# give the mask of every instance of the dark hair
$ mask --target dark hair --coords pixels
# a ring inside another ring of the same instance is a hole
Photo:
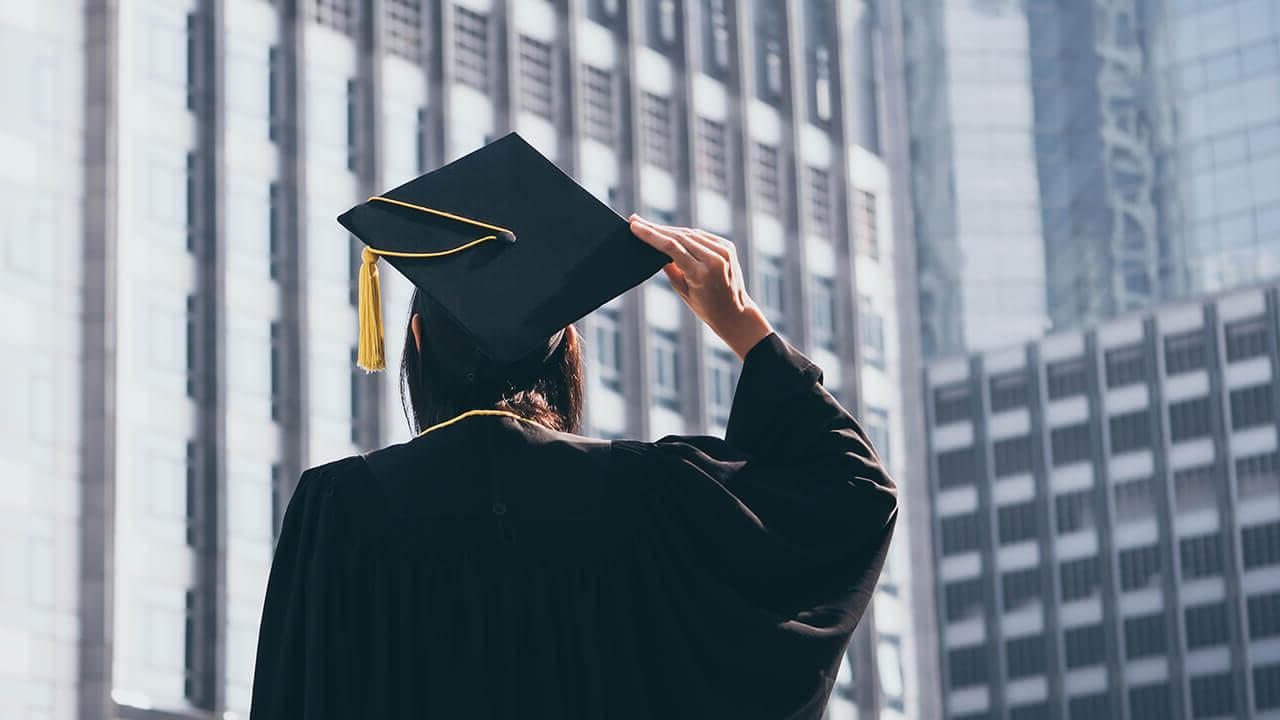
[[[415,288],[410,307],[410,316],[407,324],[400,373],[400,390],[402,406],[412,432],[416,433],[472,409],[500,409],[509,411],[553,429],[568,432],[577,432],[581,421],[584,391],[584,371],[580,336],[572,325],[567,327],[563,339],[532,380],[513,385],[510,381],[484,381],[469,385],[455,381],[419,350],[412,329],[412,319],[415,314],[426,318],[424,297]],[[428,326],[424,324],[421,330],[424,345],[432,342],[433,334],[456,331],[444,325]]]

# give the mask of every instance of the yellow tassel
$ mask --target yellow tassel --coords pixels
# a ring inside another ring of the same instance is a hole
[[[366,246],[362,252],[362,263],[358,277],[358,311],[359,333],[357,356],[357,365],[369,372],[379,371],[385,369],[385,362],[379,276],[376,263],[379,256]]]

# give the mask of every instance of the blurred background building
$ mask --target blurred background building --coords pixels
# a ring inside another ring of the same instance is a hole
[[[1280,716],[1280,458],[1277,452],[1280,294],[1271,284],[1115,319],[1088,331],[1059,333],[1021,345],[933,362],[928,366],[930,487],[933,499],[946,718],[1271,718]]]
[[[1280,7],[1272,0],[1087,0],[1079,2],[992,0],[903,0],[905,84],[909,105],[911,187],[918,257],[922,349],[928,357],[993,348],[1037,337],[1045,331],[1081,327],[1161,302],[1248,284],[1280,273],[1280,147]]]
[[[907,160],[897,62],[898,16],[856,0],[129,0],[66,0],[0,9],[3,242],[0,258],[1,359],[9,383],[0,456],[0,718],[241,718],[247,710],[261,602],[278,523],[297,476],[308,466],[407,438],[394,375],[366,375],[354,367],[356,244],[333,218],[371,195],[515,129],[616,209],[710,229],[737,241],[752,292],[784,335],[824,367],[827,388],[856,410],[926,523],[925,485],[908,481],[916,386],[914,255],[900,174]],[[610,438],[723,431],[739,361],[683,307],[661,275],[581,322],[589,356],[588,432]],[[929,588],[928,545],[911,547],[908,512],[871,609],[856,636],[832,696],[831,717],[934,717],[935,663],[917,658],[934,622],[928,593],[912,598],[914,582]],[[395,368],[410,287],[394,273],[384,273],[390,368]]]

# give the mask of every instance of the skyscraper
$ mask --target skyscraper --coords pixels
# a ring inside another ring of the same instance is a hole
[[[6,230],[0,255],[1,358],[12,382],[1,438],[7,480],[0,495],[0,717],[241,717],[247,708],[261,600],[278,524],[295,479],[311,465],[406,438],[394,378],[354,368],[356,245],[333,219],[353,203],[516,129],[614,208],[713,230],[737,241],[751,291],[783,334],[825,368],[827,387],[861,415],[896,476],[903,478],[905,438],[897,309],[911,277],[897,265],[910,253],[895,240],[896,198],[881,147],[882,52],[872,9],[862,2],[730,0],[281,0],[90,1],[7,5],[0,13],[5,109],[0,115]],[[605,437],[720,432],[727,417],[737,359],[685,309],[661,275],[581,321],[589,358],[588,431]],[[915,669],[908,524],[904,518],[884,581],[833,693],[832,715],[915,717],[918,690],[934,683]],[[384,273],[389,363],[394,369],[410,287],[393,273]]]
[[[918,243],[923,350],[930,356],[983,349],[1039,336],[1047,319],[1055,330],[1082,327],[1159,302],[1251,283],[1280,273],[1280,191],[1272,180],[1280,171],[1280,9],[1270,0],[1089,0],[1078,2],[971,0],[943,3],[909,0],[902,3],[907,42],[905,52],[916,233]]]
[[[1280,710],[1280,458],[1277,454],[1279,298],[1274,283],[1129,314],[1089,330],[1056,333],[1034,342],[933,362],[927,367],[928,435],[945,718],[1265,718]]]
[[[903,53],[913,213],[918,270],[921,347],[927,357],[1006,344],[1040,335],[1047,328],[1044,258],[1034,136],[1034,112],[1029,75],[1029,32],[1023,3],[1010,0],[941,2],[929,0],[900,0],[904,43]]]

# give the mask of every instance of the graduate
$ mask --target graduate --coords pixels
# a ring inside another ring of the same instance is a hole
[[[416,285],[400,377],[413,439],[306,470],[288,505],[269,576],[256,659],[250,720],[450,718],[651,718],[820,719],[844,652],[878,579],[897,516],[897,492],[859,422],[824,389],[822,370],[774,331],[746,290],[733,244],[708,232],[618,217],[520,138],[514,133],[345,212],[338,220],[365,244],[359,280],[359,365],[372,371],[385,365],[377,269],[383,260]],[[583,397],[583,342],[571,324],[662,269],[680,297],[743,361],[724,437],[668,435],[656,441],[594,439],[579,434]]]

